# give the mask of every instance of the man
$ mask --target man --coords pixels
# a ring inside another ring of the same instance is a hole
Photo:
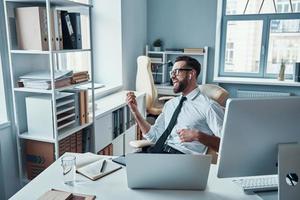
[[[142,117],[138,110],[136,99],[133,92],[129,92],[127,95],[127,102],[130,109],[143,134],[146,139],[156,143],[150,152],[153,153],[153,148],[156,149],[154,153],[181,153],[190,154],[205,153],[207,147],[211,147],[213,150],[218,151],[219,147],[222,126],[223,122],[224,112],[219,104],[201,93],[197,83],[197,78],[201,70],[201,65],[196,59],[186,56],[179,56],[176,60],[170,75],[173,82],[173,91],[176,93],[182,93],[182,95],[172,99],[165,103],[162,113],[158,117],[154,125],[152,126]],[[158,152],[156,146],[160,146]],[[176,111],[178,115],[174,116]]]

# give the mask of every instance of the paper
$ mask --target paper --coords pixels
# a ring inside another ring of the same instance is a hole
[[[51,80],[51,76],[50,71],[43,70],[45,71],[37,71],[28,73],[23,75],[18,78],[22,79],[26,79],[39,80],[49,81]],[[54,79],[57,80],[67,78],[72,76],[73,72],[72,70],[56,70],[54,73]]]

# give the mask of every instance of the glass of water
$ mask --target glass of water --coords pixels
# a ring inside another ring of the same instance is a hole
[[[76,158],[75,156],[67,155],[68,156],[63,156],[61,159],[61,164],[63,171],[63,177],[64,183],[68,185],[73,186],[75,182],[76,170]]]

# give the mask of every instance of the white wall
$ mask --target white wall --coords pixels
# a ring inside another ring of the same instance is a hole
[[[146,44],[147,36],[147,0],[122,0],[122,44],[123,50],[122,48],[123,56],[123,80],[124,88],[126,89],[135,90],[135,83],[137,67],[137,63],[136,60],[138,56],[144,54],[144,49]]]
[[[97,0],[93,1],[92,16],[92,37],[93,59],[95,82],[100,82],[108,85],[122,86],[123,82],[122,75],[122,45],[121,22],[121,0]]]
[[[12,127],[8,126],[7,127],[0,129],[0,145],[1,149],[0,153],[0,163],[3,171],[2,172],[3,176],[1,176],[1,170],[0,173],[0,192],[1,190],[1,183],[4,184],[4,195],[6,200],[10,197],[20,189],[18,172],[17,151],[15,139],[15,134],[12,133],[11,128]],[[0,194],[0,198],[1,200],[1,196]]]
[[[143,54],[143,50],[146,44],[147,34],[147,5],[146,0],[99,0],[93,1],[92,18],[92,34],[93,58],[95,73],[95,82],[100,82],[107,85],[122,86],[127,89],[135,89],[136,63],[136,59],[139,55]]]

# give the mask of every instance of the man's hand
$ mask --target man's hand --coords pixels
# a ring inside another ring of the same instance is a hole
[[[181,129],[176,132],[179,134],[179,135],[181,142],[191,142],[196,140],[197,142],[199,139],[198,140],[199,132],[195,130],[189,129]]]
[[[130,109],[133,113],[136,113],[138,111],[136,97],[134,93],[135,92],[128,92],[127,94],[126,101]]]

